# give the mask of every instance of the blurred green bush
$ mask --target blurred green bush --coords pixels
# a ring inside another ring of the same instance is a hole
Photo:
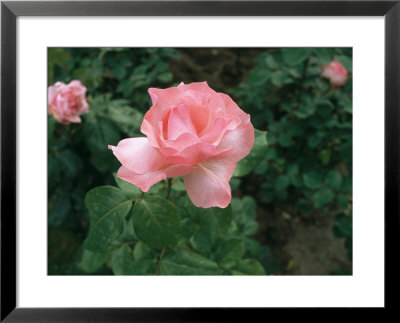
[[[263,159],[253,172],[257,175],[260,188],[257,192],[257,200],[261,201],[268,208],[279,203],[289,207],[290,211],[304,213],[316,212],[326,214],[340,210],[346,212],[351,224],[352,186],[352,81],[351,76],[343,88],[334,89],[327,80],[321,78],[320,74],[322,66],[334,60],[339,61],[351,74],[352,70],[352,48],[285,48],[269,50],[256,58],[257,66],[251,70],[249,80],[231,91],[232,95],[237,98],[239,105],[250,113],[255,127],[268,130],[267,142],[269,147]]]

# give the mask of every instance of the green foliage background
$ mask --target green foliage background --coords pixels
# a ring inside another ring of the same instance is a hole
[[[282,265],[275,259],[267,242],[261,210],[281,210],[301,217],[311,215],[315,218],[333,216],[335,224],[332,230],[337,238],[343,239],[351,262],[352,251],[352,78],[341,89],[333,89],[327,80],[320,78],[321,66],[335,59],[342,63],[351,74],[352,68],[352,50],[348,48],[277,48],[260,50],[251,65],[241,77],[231,76],[233,87],[218,90],[230,94],[242,109],[251,115],[252,124],[257,128],[255,144],[251,154],[240,162],[231,181],[233,197],[231,205],[225,209],[198,209],[188,199],[182,180],[178,178],[156,184],[145,195],[133,185],[117,178],[115,174],[119,167],[119,162],[107,148],[108,144],[115,145],[122,139],[142,135],[139,130],[144,114],[152,104],[146,90],[150,87],[164,88],[180,84],[171,67],[172,62],[183,62],[182,49],[160,48],[49,48],[48,53],[48,85],[61,81],[67,83],[74,79],[80,79],[88,90],[89,113],[82,116],[82,124],[61,125],[49,115],[48,122],[48,223],[49,229],[48,274],[65,275],[99,274],[134,275],[258,275],[283,273]],[[351,274],[351,268],[346,267],[340,274]],[[203,81],[193,74],[190,82]]]

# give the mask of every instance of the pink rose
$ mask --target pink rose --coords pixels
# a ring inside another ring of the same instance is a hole
[[[322,67],[321,74],[322,77],[329,79],[334,88],[337,88],[344,85],[347,81],[348,77],[348,71],[344,68],[342,64],[337,61],[332,61],[331,63]]]
[[[206,82],[186,84],[181,83],[178,87],[163,89],[149,88],[149,92],[153,105],[145,115],[140,131],[148,137],[131,138],[120,141],[116,147],[109,146],[122,165],[116,176],[137,186],[146,193],[152,185],[167,178],[178,176],[182,176],[190,199],[196,206],[206,208],[215,206],[225,208],[231,202],[231,191],[229,183],[238,161],[246,156],[250,151],[254,142],[254,129],[250,121],[250,116],[241,110],[228,95],[216,92],[210,88]]]
[[[77,123],[81,122],[79,115],[88,112],[88,104],[86,100],[86,89],[79,80],[73,80],[67,85],[62,82],[58,82],[48,88],[48,111],[59,122],[64,124]]]

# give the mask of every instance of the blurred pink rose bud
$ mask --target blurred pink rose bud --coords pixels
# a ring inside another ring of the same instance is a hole
[[[117,146],[109,146],[122,165],[116,175],[122,179],[138,186],[142,191],[147,192],[153,184],[170,177],[182,176],[190,199],[196,206],[205,208],[214,207],[226,208],[231,200],[231,191],[229,183],[238,161],[248,155],[254,143],[254,129],[250,121],[250,116],[240,109],[237,105],[228,95],[216,92],[210,88],[206,82],[186,84],[182,83],[178,86],[165,89],[149,88],[149,92],[153,105],[145,115],[140,131],[148,137],[131,138],[120,141]]]
[[[78,80],[72,80],[69,84],[65,84],[62,82],[58,82],[48,88],[48,112],[59,122],[64,124],[77,123],[81,122],[80,114],[87,113],[89,107],[85,97],[86,93],[86,87]]]
[[[332,61],[330,64],[323,66],[321,72],[321,76],[330,80],[331,83],[334,88],[337,88],[344,85],[347,81],[348,77],[348,71],[344,68],[342,64],[337,61]]]

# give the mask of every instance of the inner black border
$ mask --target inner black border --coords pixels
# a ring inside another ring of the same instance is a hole
[[[385,304],[384,310],[395,310],[399,284],[398,267],[396,263],[398,255],[400,221],[399,212],[400,147],[399,138],[400,114],[400,0],[392,1],[226,1],[184,1],[97,1],[61,2],[49,1],[19,2],[5,1],[1,3],[1,242],[1,312],[0,321],[5,322],[201,322],[205,321],[222,322],[266,320],[274,318],[268,314],[278,309],[266,308],[259,309],[227,308],[45,308],[16,308],[16,139],[16,17],[21,16],[385,16]],[[326,309],[323,319],[338,309]],[[305,309],[284,308],[279,311],[301,311]],[[381,319],[382,309],[374,309]],[[367,315],[371,318],[371,309],[367,309]],[[375,261],[374,255],[371,251],[371,262]],[[366,177],[364,185],[370,185]],[[374,153],[373,146],[370,154]]]

